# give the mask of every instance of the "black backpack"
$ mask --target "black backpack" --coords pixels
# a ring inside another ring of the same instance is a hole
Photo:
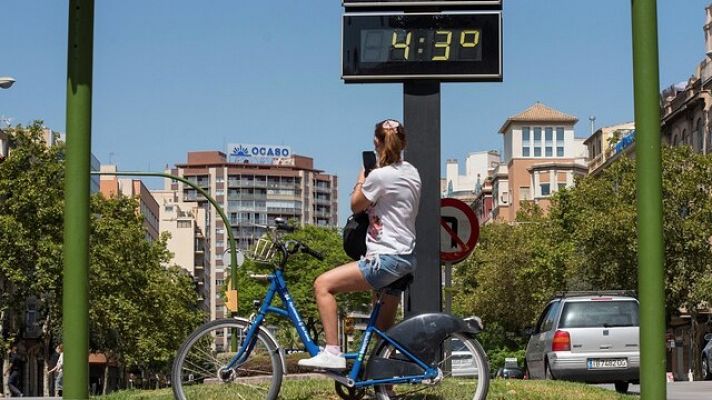
[[[351,215],[348,219],[343,231],[343,247],[347,255],[354,260],[358,260],[366,254],[366,236],[369,224],[369,218],[367,212],[363,211]],[[365,177],[376,167],[376,154],[372,151],[364,151],[362,154]]]
[[[368,214],[365,212],[360,212],[351,215],[348,219],[343,231],[343,247],[347,255],[354,260],[359,260],[361,256],[366,255],[366,236],[369,224]]]

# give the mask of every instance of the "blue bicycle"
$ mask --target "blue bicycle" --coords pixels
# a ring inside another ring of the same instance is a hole
[[[284,276],[284,270],[290,256],[300,252],[322,259],[320,254],[297,240],[281,240],[281,233],[294,230],[281,220],[267,237],[257,242],[253,258],[264,261],[278,259],[271,274],[256,277],[269,283],[268,290],[257,311],[251,318],[233,318],[211,321],[196,329],[182,345],[173,364],[172,379],[174,396],[179,400],[218,399],[232,398],[244,400],[255,399],[277,399],[286,369],[285,354],[272,333],[262,325],[269,313],[290,319],[308,353],[313,356],[319,352],[319,347],[310,336],[290,294]],[[483,329],[479,318],[461,319],[445,313],[422,314],[402,321],[385,332],[375,326],[386,288],[380,291],[357,352],[344,354],[351,366],[343,373],[335,371],[318,371],[335,380],[337,394],[344,399],[359,400],[371,389],[378,400],[401,398],[442,398],[443,394],[449,400],[457,398],[479,400],[486,399],[489,385],[489,366],[485,352],[474,336]],[[408,275],[391,284],[388,288],[405,289],[413,279]],[[279,296],[284,308],[272,306],[275,296]],[[381,339],[368,351],[374,334]]]

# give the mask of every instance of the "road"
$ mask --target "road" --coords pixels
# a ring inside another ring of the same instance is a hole
[[[675,382],[667,383],[667,400],[695,400],[712,399],[712,381],[695,381],[693,382]],[[629,389],[629,394],[640,394],[640,385],[631,385]],[[599,385],[611,390],[615,390],[613,385]]]

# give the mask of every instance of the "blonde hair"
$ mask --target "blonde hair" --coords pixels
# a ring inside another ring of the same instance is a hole
[[[388,119],[376,124],[375,131],[375,135],[381,144],[381,150],[379,153],[379,167],[384,167],[395,163],[401,161],[401,153],[406,145],[405,129],[401,123],[395,120]]]

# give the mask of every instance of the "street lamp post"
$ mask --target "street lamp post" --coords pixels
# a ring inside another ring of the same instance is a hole
[[[15,79],[12,77],[6,76],[2,76],[4,77],[0,77],[0,88],[4,89],[8,89],[9,88],[15,83]]]

